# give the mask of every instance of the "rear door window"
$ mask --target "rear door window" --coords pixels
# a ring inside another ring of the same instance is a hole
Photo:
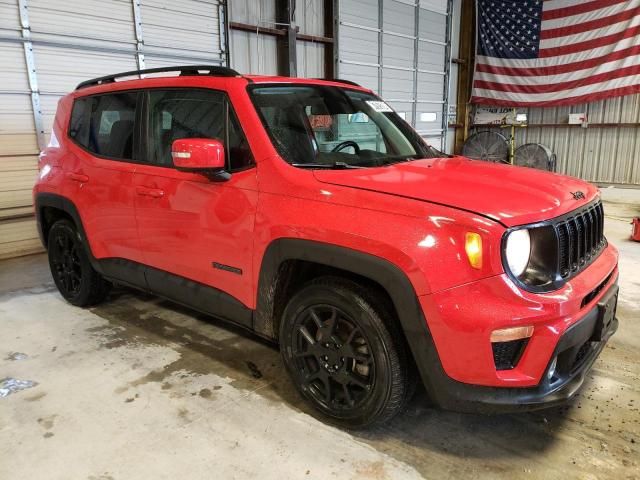
[[[107,94],[81,98],[75,101],[72,113],[69,129],[69,135],[79,144],[89,151],[99,156],[122,160],[134,160],[135,126],[138,92],[123,92],[121,93]]]

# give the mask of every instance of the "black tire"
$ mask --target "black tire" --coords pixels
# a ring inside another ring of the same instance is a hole
[[[78,232],[73,222],[66,219],[56,221],[49,230],[48,239],[48,256],[51,272],[55,283],[62,296],[71,304],[82,307],[92,306],[102,301],[108,294],[111,284],[92,268],[82,237]]]
[[[393,314],[375,292],[352,281],[337,277],[322,277],[307,284],[291,298],[283,313],[279,334],[281,354],[285,365],[298,391],[330,422],[345,428],[360,428],[388,421],[402,410],[413,393],[411,367],[401,332]]]

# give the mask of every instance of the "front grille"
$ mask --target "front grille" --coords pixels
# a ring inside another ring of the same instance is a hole
[[[559,263],[560,275],[565,279],[575,274],[587,266],[595,258],[605,245],[603,229],[604,214],[601,200],[583,209],[573,212],[554,225],[558,240]]]

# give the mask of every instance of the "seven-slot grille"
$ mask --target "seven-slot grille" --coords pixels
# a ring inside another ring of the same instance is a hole
[[[601,200],[584,209],[574,212],[555,225],[559,246],[559,261],[560,273],[563,278],[567,278],[581,270],[593,260],[606,244],[603,231],[604,214]]]

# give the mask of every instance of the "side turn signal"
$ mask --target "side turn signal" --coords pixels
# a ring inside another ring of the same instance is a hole
[[[472,268],[478,269],[482,268],[482,240],[481,236],[477,233],[473,232],[467,232],[465,235],[465,250],[470,264]]]
[[[492,343],[499,342],[505,342],[523,339],[531,337],[533,335],[534,327],[532,326],[524,326],[522,327],[513,327],[495,330],[491,333],[490,340]]]

